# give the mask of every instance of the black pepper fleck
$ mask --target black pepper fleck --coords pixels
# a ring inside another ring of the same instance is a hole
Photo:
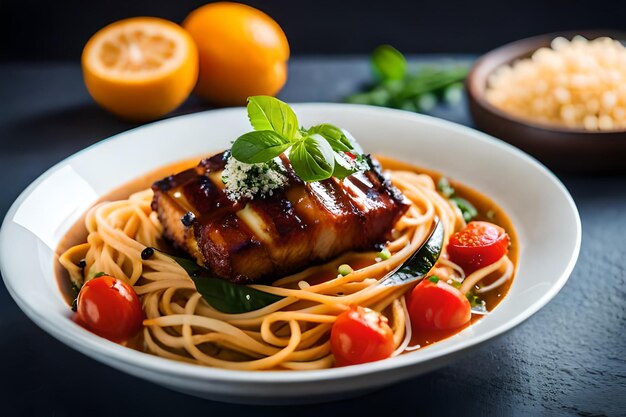
[[[79,268],[84,269],[86,266],[86,261],[85,259],[81,259],[78,263],[78,267],[81,267]]]
[[[154,253],[154,249],[150,247],[146,247],[141,253],[141,258],[144,260],[146,260],[153,256]]]
[[[169,191],[172,187],[173,176],[169,176],[165,178],[154,183],[154,186],[158,188],[160,190],[164,192],[165,192]]]
[[[195,220],[195,216],[192,212],[188,211],[182,216],[181,221],[184,226],[188,227],[192,225]]]

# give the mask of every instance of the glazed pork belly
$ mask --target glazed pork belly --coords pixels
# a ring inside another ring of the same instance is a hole
[[[303,269],[311,265],[325,261],[351,250],[369,250],[389,239],[392,227],[408,208],[408,203],[402,194],[383,177],[376,161],[371,159],[369,171],[356,173],[342,180],[332,178],[318,182],[304,183],[290,171],[288,186],[270,195],[232,202],[228,197],[221,176],[229,154],[225,152],[203,160],[196,167],[158,181],[153,185],[154,197],[152,205],[164,227],[165,238],[218,276],[237,283],[248,283],[271,280]]]

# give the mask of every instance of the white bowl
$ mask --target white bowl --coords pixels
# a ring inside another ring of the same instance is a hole
[[[395,110],[343,104],[303,104],[294,106],[302,125],[330,122],[349,130],[368,151],[387,155],[444,173],[482,192],[497,202],[509,215],[517,230],[520,246],[519,269],[508,295],[490,315],[457,335],[426,348],[390,359],[362,365],[315,371],[233,371],[180,363],[129,349],[103,339],[75,324],[57,286],[53,270],[53,251],[68,229],[99,196],[142,174],[168,163],[227,148],[234,138],[250,129],[245,111],[241,108],[212,111],[161,121],[118,135],[88,148],[54,166],[27,188],[10,208],[0,232],[0,266],[7,288],[21,309],[39,326],[69,346],[99,361],[128,373],[189,394],[222,401],[254,403],[307,403],[343,397],[397,382],[444,365],[473,348],[513,328],[539,310],[563,287],[575,264],[581,243],[581,224],[575,204],[564,186],[541,164],[516,148],[469,128],[434,118]]]

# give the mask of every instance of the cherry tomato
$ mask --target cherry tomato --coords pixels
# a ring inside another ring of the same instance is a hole
[[[358,306],[344,312],[338,316],[332,328],[330,338],[331,348],[337,366],[344,366],[371,362],[387,358],[394,352],[393,333],[386,318],[375,311]]]
[[[90,280],[85,283],[79,293],[77,303],[77,320],[85,328],[100,336],[116,342],[120,342],[128,339],[135,335],[142,327],[144,315],[139,299],[132,287],[124,282],[110,276],[104,275]]]
[[[462,326],[468,322],[471,318],[471,307],[469,302],[465,296],[457,289],[443,281],[433,277],[423,280],[412,290],[407,299],[407,306],[413,330],[417,332],[421,330],[445,330],[454,329]]]
[[[467,224],[465,228],[451,236],[447,247],[447,251],[451,261],[459,265],[468,274],[493,263],[497,261],[508,252],[509,238],[503,228],[488,222],[479,221],[475,221]]]

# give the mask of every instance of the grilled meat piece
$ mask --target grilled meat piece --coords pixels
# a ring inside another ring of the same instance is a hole
[[[368,250],[387,239],[394,224],[409,207],[403,195],[384,178],[376,161],[371,161],[371,170],[356,173],[342,180],[334,178],[306,184],[290,173],[289,185],[274,195],[232,202],[226,195],[220,176],[229,154],[225,152],[204,160],[196,167],[158,181],[153,185],[154,195],[152,206],[164,226],[165,237],[220,277],[239,283],[251,283],[271,277],[276,278],[303,269],[312,264],[324,261],[350,250]],[[288,168],[288,161],[284,160],[284,166]]]

